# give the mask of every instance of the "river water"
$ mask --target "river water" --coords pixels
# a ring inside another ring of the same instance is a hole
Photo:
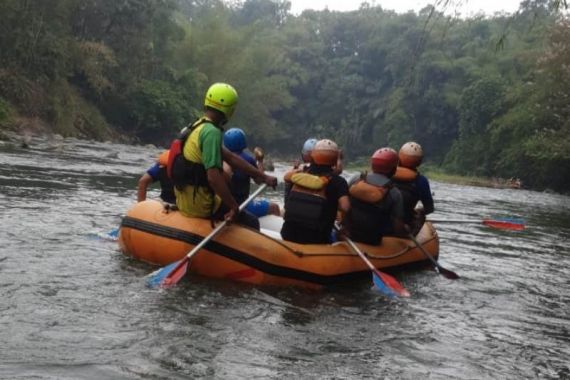
[[[135,202],[137,178],[151,165],[158,152],[157,148],[78,141],[34,138],[28,150],[7,142],[0,143],[0,379],[174,379],[178,378],[345,379],[456,379],[521,378],[570,379],[570,197],[522,190],[491,189],[433,183],[438,219],[449,219],[509,216],[526,218],[528,230],[521,232],[496,231],[478,224],[440,224],[441,264],[462,276],[458,281],[447,280],[430,270],[404,272],[397,276],[413,295],[409,300],[388,300],[365,283],[314,292],[292,289],[263,288],[190,276],[174,289],[158,291],[145,288],[144,277],[155,268],[120,255],[116,243],[97,237],[119,225],[121,215]],[[278,201],[281,192],[267,193]],[[158,197],[157,189],[149,194]]]

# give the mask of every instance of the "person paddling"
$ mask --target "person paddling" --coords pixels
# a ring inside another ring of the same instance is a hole
[[[168,162],[169,150],[162,152],[159,156],[156,163],[145,172],[138,181],[137,200],[139,202],[146,200],[147,190],[150,185],[155,182],[160,182],[161,191],[160,198],[165,202],[169,204],[175,204],[176,200],[174,190],[174,186],[167,174],[166,166]]]
[[[281,230],[282,237],[287,240],[305,244],[313,243],[318,244],[331,243],[331,232],[339,209],[343,215],[350,211],[350,203],[348,195],[348,186],[345,179],[334,173],[333,168],[337,163],[339,152],[337,144],[331,140],[323,139],[316,143],[311,153],[311,163],[305,172],[292,170],[285,175],[285,181],[291,183],[291,189],[285,200],[285,208],[284,223]]]
[[[309,169],[311,161],[311,153],[314,147],[318,140],[315,138],[308,138],[304,143],[301,152],[301,161],[297,160],[293,163],[293,167],[290,171],[291,173],[296,172],[305,172]],[[284,200],[286,201],[292,187],[292,183],[285,181],[284,192]]]
[[[183,215],[194,217],[209,218],[216,220],[236,221],[259,230],[259,222],[256,217],[245,211],[239,213],[239,205],[232,195],[223,175],[223,161],[227,162],[233,169],[239,169],[253,178],[256,183],[265,183],[273,187],[277,186],[277,179],[264,173],[224,147],[222,143],[223,135],[223,127],[233,115],[238,101],[237,91],[230,85],[225,83],[215,83],[207,90],[204,102],[204,115],[188,127],[184,128],[179,136],[171,145],[168,167],[169,174],[175,186],[176,202],[178,208]]]
[[[255,147],[254,152],[255,158],[249,153],[244,150],[248,147],[245,132],[239,128],[232,128],[224,133],[223,142],[225,147],[234,153],[238,155],[252,166],[257,168],[261,171],[264,171],[263,162],[264,158],[264,154],[261,148]],[[232,194],[238,204],[242,203],[249,197],[251,176],[239,170],[232,171],[229,165],[224,165],[224,170],[230,179],[230,186]],[[279,205],[262,198],[254,200],[247,205],[246,210],[256,216],[261,217],[270,214],[280,216],[280,210]]]
[[[419,167],[423,159],[423,151],[421,146],[415,142],[407,142],[401,148],[399,152],[399,165],[392,179],[395,185],[402,193],[404,209],[404,222],[410,226],[414,235],[418,233],[425,221],[425,216],[434,211],[434,204],[428,179],[419,173],[417,168]],[[421,201],[423,208],[416,207],[420,201]]]
[[[392,148],[380,148],[374,152],[371,158],[371,173],[362,173],[351,178],[349,182],[349,189],[351,209],[347,216],[347,227],[351,237],[355,241],[373,245],[380,244],[384,235],[403,235],[407,233],[403,220],[403,204],[401,192],[393,184],[390,179],[395,173],[398,163],[398,154]]]

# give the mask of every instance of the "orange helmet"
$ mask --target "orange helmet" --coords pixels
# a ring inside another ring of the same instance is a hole
[[[169,157],[169,150],[167,150],[163,152],[158,156],[158,160],[157,160],[160,166],[167,166]]]
[[[334,141],[327,139],[317,141],[311,153],[311,157],[314,163],[318,165],[325,165],[332,166],[336,165],[338,157],[339,151],[337,144]]]
[[[388,147],[384,147],[379,149],[372,154],[371,159],[371,167],[373,172],[377,174],[383,174],[390,177],[394,174],[398,164],[398,155],[396,151]]]
[[[414,142],[407,142],[400,148],[399,154],[400,166],[402,166],[410,169],[414,169],[418,167],[421,163],[423,158],[423,152],[422,147],[418,144]]]

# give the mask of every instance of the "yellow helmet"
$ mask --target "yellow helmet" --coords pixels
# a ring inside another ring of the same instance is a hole
[[[227,120],[229,120],[233,114],[238,100],[238,95],[236,90],[231,85],[224,83],[215,83],[207,90],[204,102],[204,105],[219,111],[224,114]]]
[[[414,169],[421,164],[423,157],[423,152],[422,147],[418,144],[414,142],[406,142],[401,148],[399,152],[399,156],[400,166],[402,166],[410,169]]]

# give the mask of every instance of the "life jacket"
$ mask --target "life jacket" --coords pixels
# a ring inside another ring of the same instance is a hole
[[[350,187],[349,192],[350,196],[359,200],[367,203],[374,204],[379,202],[384,199],[386,195],[389,191],[390,186],[376,186],[371,184],[366,181],[366,176],[362,176],[360,180],[359,180]]]
[[[174,191],[174,186],[171,180],[168,176],[166,166],[160,166],[158,175],[158,179],[160,183],[161,191],[160,197],[163,201],[169,203],[174,204],[176,203],[176,199]]]
[[[330,179],[330,176],[319,176],[294,170],[287,173],[284,178],[285,182],[292,183],[292,188],[285,202],[285,208],[286,210],[284,218],[285,222],[294,223],[309,230],[318,231],[322,231],[325,226],[323,226],[326,219],[327,204],[326,191],[326,187]]]
[[[190,185],[195,186],[200,186],[210,188],[207,177],[207,173],[203,164],[194,162],[186,159],[183,154],[184,145],[192,132],[201,125],[207,122],[213,123],[208,119],[203,117],[190,126],[183,129],[179,135],[171,144],[167,167],[167,175],[172,180],[173,184],[178,190],[182,190],[186,186]]]
[[[392,178],[393,182],[394,181],[410,182],[415,181],[419,173],[416,170],[400,166],[398,166],[395,173]]]
[[[404,212],[404,222],[410,223],[414,216],[414,210],[420,198],[420,194],[417,186],[416,179],[419,174],[416,170],[398,166],[395,174],[392,178],[393,183],[400,191],[402,195]]]
[[[382,237],[389,229],[391,222],[390,215],[392,203],[387,196],[392,186],[391,182],[383,186],[376,186],[371,184],[366,181],[367,176],[363,175],[360,179],[349,188],[351,207],[348,218],[351,236],[353,240],[373,245],[380,244]]]

